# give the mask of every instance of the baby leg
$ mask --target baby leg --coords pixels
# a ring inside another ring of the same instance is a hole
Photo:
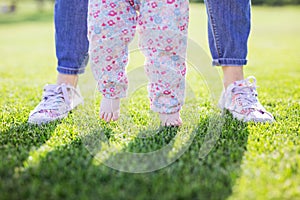
[[[161,122],[163,126],[180,126],[182,122],[180,116],[179,112],[184,102],[186,63],[187,35],[189,16],[188,0],[169,0],[164,3],[157,3],[157,1],[145,0],[141,6],[141,15],[139,19],[140,48],[146,57],[145,70],[149,80],[148,88],[151,108],[154,111],[160,113]]]
[[[100,108],[100,117],[108,122],[119,119],[119,114],[120,98],[126,97],[126,93],[128,81],[125,72],[125,68],[128,62],[128,45],[135,35],[136,23],[136,12],[126,0],[108,0],[104,1],[98,0],[90,0],[89,3],[88,22],[90,47],[89,47],[91,66],[94,77],[98,84],[98,90],[102,93],[103,97]]]

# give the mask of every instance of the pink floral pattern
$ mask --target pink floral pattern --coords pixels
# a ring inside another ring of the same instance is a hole
[[[125,68],[128,63],[128,46],[138,30],[139,36],[139,48],[146,57],[145,66],[145,71],[149,79],[148,89],[151,105],[151,109],[160,113],[171,113],[178,112],[183,104],[184,99],[186,64],[187,33],[189,18],[189,13],[188,0],[145,0],[141,1],[137,0],[90,0],[89,5],[89,14],[88,19],[90,47],[91,65],[94,76],[97,81],[100,92],[107,98],[120,98],[125,97],[128,83],[125,71]]]

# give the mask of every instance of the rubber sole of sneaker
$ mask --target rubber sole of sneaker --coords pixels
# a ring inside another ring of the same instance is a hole
[[[232,115],[235,119],[245,122],[249,122],[264,123],[271,123],[275,121],[273,119],[269,119],[255,118],[248,118],[243,115],[239,115],[241,114],[231,112],[228,110]]]
[[[65,113],[55,118],[40,120],[38,121],[39,120],[35,120],[29,119],[28,122],[29,124],[38,125],[42,125],[46,124],[59,120],[63,119],[67,117],[69,112],[68,112],[66,113]]]

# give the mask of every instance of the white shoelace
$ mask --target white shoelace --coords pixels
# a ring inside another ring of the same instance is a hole
[[[63,84],[61,85],[47,85],[44,90],[43,95],[43,100],[39,107],[39,111],[46,110],[58,110],[61,103],[65,103],[68,105],[70,105],[70,100],[68,90],[74,90],[74,88],[73,87],[68,85]]]
[[[258,101],[257,95],[258,96],[256,89],[256,81],[255,77],[252,76],[243,81],[241,86],[236,86],[232,88],[232,92],[234,95],[238,95],[236,97],[236,99],[245,109],[253,109],[257,108],[256,104]],[[252,82],[249,81],[252,79]]]

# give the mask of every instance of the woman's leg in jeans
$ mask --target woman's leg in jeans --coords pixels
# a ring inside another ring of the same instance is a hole
[[[78,74],[83,74],[88,60],[88,47],[89,45],[87,37],[87,20],[88,0],[56,0],[55,7],[55,13],[54,17],[55,25],[55,32],[56,54],[58,62],[57,70],[58,72],[57,83],[58,85],[63,83],[71,85],[76,87],[78,76]]]
[[[36,124],[48,123],[55,120],[61,119],[67,116],[69,112],[83,102],[83,99],[78,88],[76,88],[78,76],[78,74],[83,73],[88,59],[88,46],[89,46],[87,38],[87,18],[88,0],[56,0],[55,5],[55,31],[56,53],[58,62],[57,71],[58,69],[57,83],[52,85],[47,85],[44,87],[42,100],[29,115],[28,122]]]
[[[223,71],[224,75],[224,84],[225,88],[230,84],[235,81],[244,79],[243,72],[243,67],[247,62],[246,58],[247,54],[247,48],[248,38],[250,31],[250,15],[251,7],[250,0],[242,0],[238,1],[234,0],[225,0],[221,1],[217,0],[206,0],[206,4],[208,16],[208,27],[209,43],[211,52],[213,59],[213,65],[218,66],[222,66]]]
[[[221,1],[217,0],[206,0],[208,19],[209,42],[213,60],[213,64],[217,66],[222,66],[224,77],[224,87],[225,89],[220,100],[220,107],[229,111],[233,116],[233,117],[246,122],[248,121],[261,122],[273,122],[274,118],[271,113],[267,112],[265,108],[260,103],[257,96],[256,85],[256,80],[253,76],[246,79],[244,79],[243,72],[243,67],[247,62],[246,58],[247,54],[247,46],[250,27],[251,4],[250,0],[225,0]]]

